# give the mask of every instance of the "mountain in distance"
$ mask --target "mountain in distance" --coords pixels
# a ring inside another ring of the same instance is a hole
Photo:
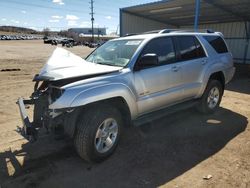
[[[0,26],[0,31],[5,32],[20,33],[31,34],[35,34],[39,33],[39,32],[33,29],[23,27],[9,26]]]

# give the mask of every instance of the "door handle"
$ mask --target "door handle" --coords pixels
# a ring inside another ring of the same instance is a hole
[[[172,71],[177,72],[179,69],[179,67],[177,66],[173,66],[171,67]]]
[[[207,60],[202,60],[201,64],[202,62],[202,65],[205,65],[207,62]]]

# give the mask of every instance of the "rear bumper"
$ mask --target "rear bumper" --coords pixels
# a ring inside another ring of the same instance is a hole
[[[36,140],[37,135],[37,131],[33,125],[30,121],[25,108],[25,104],[33,104],[33,101],[31,100],[24,100],[23,98],[19,98],[17,102],[19,109],[21,117],[23,123],[23,127],[21,128],[20,132],[23,136],[29,140]]]

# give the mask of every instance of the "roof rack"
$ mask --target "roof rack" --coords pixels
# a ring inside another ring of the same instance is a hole
[[[161,30],[151,30],[153,31],[149,31],[140,33],[128,33],[124,36],[130,36],[144,34],[149,34],[160,33]]]
[[[128,33],[124,36],[129,36],[138,35],[138,33]]]
[[[162,29],[164,30],[160,30],[159,33],[159,34],[168,33],[180,31],[181,33],[181,30],[177,29]]]
[[[215,32],[211,29],[202,29],[197,31],[197,30],[190,29],[176,30],[178,29],[171,31],[173,32],[177,32],[175,33],[182,32],[198,32],[209,33],[213,33]]]
[[[151,30],[153,31],[149,31],[141,33],[142,34],[151,34],[158,33],[162,30]]]
[[[129,33],[124,36],[130,36],[144,34],[158,34],[173,33],[189,32],[197,32],[212,33],[216,33],[211,29],[204,29],[196,31],[197,30],[187,29],[165,29],[161,30],[154,30],[141,33]]]

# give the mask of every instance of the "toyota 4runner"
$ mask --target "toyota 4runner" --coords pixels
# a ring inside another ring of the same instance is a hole
[[[123,37],[111,40],[94,50],[85,60],[61,48],[56,49],[39,74],[34,77],[33,81],[35,82],[34,91],[28,101],[20,97],[17,102],[23,122],[22,133],[31,139],[36,139],[38,129],[43,127],[52,130],[62,127],[66,135],[73,138],[76,150],[81,157],[88,161],[102,161],[114,152],[121,134],[122,127],[132,124],[139,125],[165,114],[185,107],[196,106],[202,113],[212,113],[219,107],[225,86],[233,77],[235,70],[231,53],[230,53],[221,33],[209,31],[205,32],[194,32],[164,29],[164,30]],[[25,105],[34,105],[33,122],[30,122],[25,109]]]

